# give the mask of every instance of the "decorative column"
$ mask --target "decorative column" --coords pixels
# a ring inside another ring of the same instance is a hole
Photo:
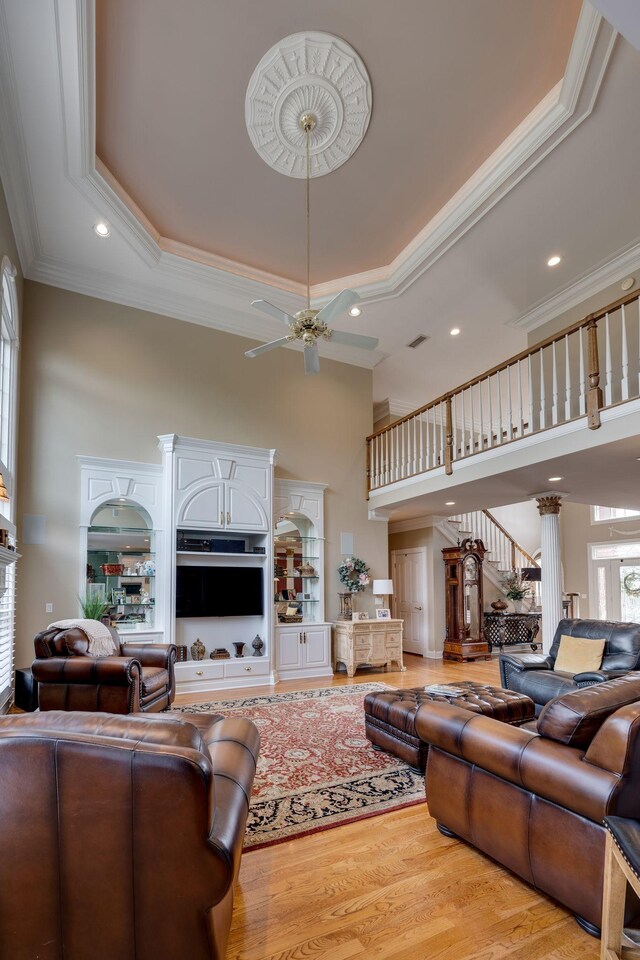
[[[541,518],[541,559],[542,573],[541,590],[543,651],[548,653],[559,622],[562,617],[562,594],[559,517],[562,496],[553,494],[536,497],[538,508]]]

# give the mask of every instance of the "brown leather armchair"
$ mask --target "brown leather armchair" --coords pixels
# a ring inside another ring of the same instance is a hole
[[[574,691],[547,704],[536,721],[518,728],[441,702],[426,703],[417,711],[415,723],[419,736],[430,745],[426,775],[428,808],[443,833],[464,839],[573,911],[581,925],[591,933],[597,933],[601,923],[605,839],[604,816],[640,817],[640,673],[636,673]],[[634,904],[632,924],[636,925]]]
[[[0,848],[3,854],[0,875],[0,960],[214,960],[223,960],[231,921],[234,883],[238,873],[249,802],[259,748],[258,729],[247,719],[203,715],[192,718],[196,724],[171,716],[124,717],[53,711],[0,717]]]
[[[36,659],[32,665],[33,676],[38,685],[38,699],[40,710],[83,710],[119,714],[162,711],[170,706],[175,696],[175,665],[177,653],[176,645],[121,643],[117,632],[110,628],[118,653],[108,657],[96,658],[87,656],[88,640],[84,633],[76,628],[61,630],[54,628],[38,634],[34,640]]]

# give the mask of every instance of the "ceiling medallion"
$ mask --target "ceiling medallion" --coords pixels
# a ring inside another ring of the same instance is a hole
[[[267,164],[284,175],[302,179],[306,177],[306,141],[300,118],[307,113],[312,114],[316,122],[309,141],[311,177],[323,176],[340,166],[351,157],[364,138],[370,119],[372,104],[371,83],[364,63],[352,47],[344,41],[327,33],[303,32],[286,37],[269,50],[256,67],[248,85],[245,102],[246,125],[253,146]]]

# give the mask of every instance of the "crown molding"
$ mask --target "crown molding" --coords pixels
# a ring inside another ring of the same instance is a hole
[[[95,212],[101,211],[136,256],[127,266],[126,276],[54,257],[43,251],[39,238],[37,214],[21,120],[3,2],[0,3],[0,165],[24,276],[51,284],[265,341],[280,328],[253,321],[247,303],[277,289],[278,303],[291,313],[303,307],[303,285],[162,237],[95,155],[95,0],[53,0],[64,157],[64,175]],[[312,287],[313,303],[318,306],[345,286],[354,286],[366,301],[398,297],[413,283],[576,127],[592,110],[610,58],[616,33],[588,2],[583,4],[564,77],[406,248],[389,265]],[[322,354],[372,369],[383,355],[325,345]]]
[[[390,535],[395,533],[408,532],[420,529],[427,529],[435,527],[441,522],[443,518],[437,515],[431,516],[420,516],[403,520],[395,521],[390,521],[388,531]]]
[[[373,417],[374,423],[386,417],[402,417],[413,413],[417,408],[414,404],[397,399],[387,398],[381,401],[374,402],[373,407]]]
[[[572,309],[610,285],[620,281],[630,274],[640,270],[640,237],[631,244],[615,254],[613,258],[602,263],[549,298],[540,301],[515,320],[509,321],[507,325],[529,332],[547,323],[566,311]]]

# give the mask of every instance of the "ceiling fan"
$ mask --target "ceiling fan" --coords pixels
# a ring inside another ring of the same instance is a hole
[[[329,323],[361,299],[355,291],[347,289],[342,291],[320,310],[312,309],[310,303],[310,134],[316,124],[316,118],[310,113],[304,113],[300,119],[300,124],[306,136],[306,213],[307,235],[307,304],[305,308],[292,315],[263,299],[253,301],[252,305],[263,312],[289,325],[289,333],[285,336],[245,352],[245,357],[254,358],[275,348],[296,340],[302,341],[304,348],[304,366],[305,374],[316,374],[320,371],[318,348],[318,340],[332,340],[333,342],[368,349],[375,349],[379,343],[377,338],[330,329]]]

